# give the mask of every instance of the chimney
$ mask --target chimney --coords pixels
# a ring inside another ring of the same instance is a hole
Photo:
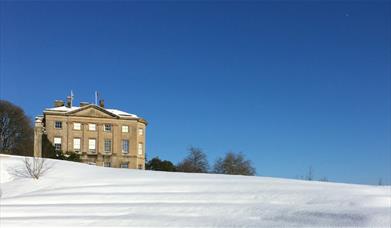
[[[99,106],[102,108],[104,108],[104,101],[105,100],[101,99],[99,101]]]
[[[64,106],[64,101],[62,100],[55,100],[54,103],[54,107],[59,107]]]
[[[89,105],[89,103],[87,102],[80,102],[80,107],[81,107]]]
[[[72,103],[71,98],[72,100],[71,96],[67,96],[66,106],[69,108],[71,108],[71,101]]]

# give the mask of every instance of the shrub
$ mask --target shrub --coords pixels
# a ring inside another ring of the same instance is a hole
[[[46,164],[46,160],[42,158],[34,157],[26,158],[28,157],[26,157],[23,162],[23,166],[21,167],[17,167],[13,168],[9,171],[11,175],[18,177],[31,178],[38,179],[44,175],[51,167]]]

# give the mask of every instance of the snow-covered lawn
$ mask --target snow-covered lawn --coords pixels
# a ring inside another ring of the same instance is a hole
[[[9,167],[14,167],[22,164],[22,158],[0,155],[1,187],[2,195],[0,201],[0,227],[16,226],[21,227],[97,226],[111,226],[196,227],[316,227],[358,226],[363,227],[391,227],[391,186],[375,186],[314,182],[273,178],[202,174],[192,174],[146,171],[97,167],[73,162],[48,160],[54,166],[45,176],[38,180],[28,179],[15,179],[8,174]]]

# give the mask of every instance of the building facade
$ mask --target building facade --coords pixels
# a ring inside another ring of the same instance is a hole
[[[38,116],[35,120],[34,139],[34,155],[38,157],[42,157],[42,136],[46,136],[49,141],[53,144],[56,150],[60,150],[66,152],[70,151],[79,154],[82,162],[101,166],[122,168],[145,169],[145,144],[146,128],[147,124],[146,120],[135,115],[118,110],[105,108],[103,100],[99,101],[99,105],[91,104],[84,102],[80,103],[80,106],[72,106],[72,101],[68,99],[65,105],[63,101],[56,100],[53,108],[49,108],[45,109],[42,116]]]

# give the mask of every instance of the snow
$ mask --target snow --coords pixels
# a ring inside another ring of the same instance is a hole
[[[128,113],[120,110],[114,109],[105,109],[108,111],[116,115],[123,116],[128,116],[137,117],[137,115]]]
[[[46,111],[53,111],[66,112],[70,112],[81,108],[77,106],[68,107],[64,106],[59,106],[61,107],[47,108],[46,107]],[[120,116],[128,116],[136,118],[138,117],[137,115],[128,113],[120,110],[114,109],[104,109],[107,111],[115,115]]]
[[[188,174],[98,167],[79,163],[54,160],[47,160],[52,167],[48,173],[38,180],[13,178],[8,173],[12,168],[22,164],[23,157],[0,155],[1,187],[2,195],[0,201],[0,227],[36,227],[85,226],[94,227],[98,226],[199,227],[346,227],[391,227],[391,186],[374,186],[304,181],[263,177],[252,177],[206,174]]]
[[[47,108],[46,107],[46,111],[53,111],[68,112],[76,110],[80,108],[81,107],[75,106],[70,107],[64,106],[59,106],[61,107]]]

